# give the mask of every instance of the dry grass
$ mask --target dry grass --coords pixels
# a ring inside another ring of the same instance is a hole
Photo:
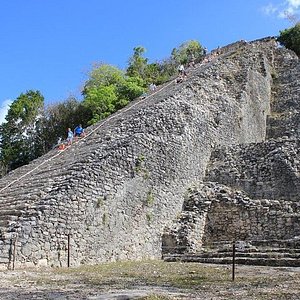
[[[7,286],[19,286],[23,291],[34,286],[34,290],[51,291],[55,290],[65,295],[73,291],[77,298],[73,299],[87,299],[79,297],[88,293],[101,294],[113,291],[133,291],[146,290],[148,294],[140,298],[131,299],[150,300],[201,299],[256,299],[269,300],[273,299],[288,300],[300,299],[300,268],[280,268],[245,266],[237,265],[236,274],[236,280],[232,283],[231,276],[231,267],[224,265],[207,265],[195,263],[168,263],[161,261],[143,261],[141,262],[121,262],[109,263],[93,266],[83,266],[76,268],[65,269],[67,268],[35,271],[15,271],[7,281]],[[0,299],[16,299],[14,298],[3,298],[0,292]],[[3,277],[0,271],[1,278],[0,284],[3,284]]]
[[[161,261],[145,261],[143,262],[123,262],[103,264],[94,266],[85,266],[74,269],[60,269],[55,272],[62,274],[72,274],[87,284],[98,285],[112,284],[122,286],[147,285],[151,286],[158,285],[170,286],[178,288],[190,288],[206,283],[226,282],[230,281],[230,271],[226,268],[219,268],[212,266],[206,266],[195,263],[168,263]]]
[[[224,266],[206,265],[195,263],[168,263],[161,261],[145,261],[143,262],[124,262],[112,263],[94,266],[87,266],[68,270],[64,269],[56,270],[61,274],[72,274],[86,284],[104,287],[114,286],[117,288],[125,288],[129,289],[141,286],[161,286],[196,292],[201,292],[214,293],[214,291],[221,291],[234,299],[234,294],[241,294],[252,299],[280,299],[294,299],[292,295],[298,295],[300,300],[300,271],[290,273],[289,269],[261,267],[237,266],[236,273],[236,280],[232,283],[231,270],[231,266]],[[162,299],[160,298],[148,298],[151,299]]]

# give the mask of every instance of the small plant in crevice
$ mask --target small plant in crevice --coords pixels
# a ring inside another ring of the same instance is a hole
[[[96,201],[96,208],[98,208],[102,207],[107,199],[107,195],[103,195],[105,196],[100,196]]]
[[[193,183],[192,185],[188,187],[186,193],[185,192],[184,196],[189,198],[190,194],[192,194],[198,191],[198,188],[196,183]]]
[[[149,172],[145,167],[145,156],[142,154],[140,154],[137,158],[135,164],[134,173],[136,173],[142,175],[145,180],[149,178]]]
[[[102,197],[98,198],[98,199],[96,203],[96,208],[100,208],[104,203],[104,201]]]
[[[143,167],[145,159],[145,156],[142,154],[140,154],[137,158],[135,164],[135,171],[137,172],[141,171],[141,170]]]
[[[278,77],[278,73],[274,70],[271,71],[271,76],[273,80],[276,80]]]
[[[154,197],[152,191],[150,190],[147,194],[146,201],[146,205],[148,206],[152,206],[154,203]]]
[[[153,218],[153,217],[152,213],[148,212],[146,215],[147,222],[148,224],[151,223],[151,222]]]
[[[106,212],[104,212],[102,216],[102,224],[105,225],[108,223],[108,216]]]
[[[150,178],[149,177],[150,175],[149,176],[149,171],[145,169],[143,169],[143,177],[145,180]]]

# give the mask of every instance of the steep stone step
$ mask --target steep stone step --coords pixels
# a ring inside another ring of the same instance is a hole
[[[16,185],[18,185],[27,188],[26,182],[29,181],[29,185],[34,185],[38,188],[43,185],[48,183],[49,179],[55,181],[64,180],[64,176],[71,176],[73,171],[72,168],[78,164],[82,163],[82,160],[89,161],[85,154],[84,158],[80,158],[80,154],[81,153],[76,153],[76,157],[78,155],[79,158],[75,159],[74,157],[68,159],[70,156],[57,157],[50,162],[43,164],[39,165],[39,161],[37,159],[30,168],[29,165],[16,169],[20,172],[13,172],[15,173],[4,177],[0,182],[0,190],[8,185],[12,186],[6,189],[10,189],[9,195],[11,192],[11,190],[16,190]],[[62,165],[66,165],[70,168],[66,169],[62,169]],[[36,169],[32,172],[31,172],[34,167],[35,164]],[[16,175],[13,178],[12,175]],[[40,162],[43,163],[43,161]]]
[[[45,169],[42,168],[33,173],[29,174],[25,177],[12,183],[12,181],[6,180],[2,182],[3,187],[7,185],[8,187],[0,194],[7,196],[17,194],[24,189],[26,189],[26,193],[28,194],[32,193],[35,194],[35,192],[44,189],[46,187],[50,188],[53,184],[57,185],[61,182],[64,182],[66,177],[72,176],[73,170],[69,169],[62,169],[60,163],[57,167],[50,169],[49,168]]]
[[[251,245],[253,246],[266,248],[273,249],[271,248],[292,249],[290,250],[296,249],[296,250],[300,248],[300,238],[298,237],[299,238],[284,240],[275,240],[277,239],[271,240],[255,240],[251,241]]]
[[[249,249],[245,248],[243,251],[243,253],[273,253],[271,252],[278,253],[300,253],[300,249],[296,248],[263,248],[259,249],[254,247]],[[224,250],[225,249],[216,251],[217,253],[221,253],[223,252],[225,253],[232,252],[232,249],[228,249]]]
[[[3,208],[0,212],[0,216],[2,216],[0,217],[9,215],[20,216],[24,211],[22,209],[22,207],[18,207],[15,209],[10,209],[4,210]]]
[[[18,200],[18,199],[13,198],[15,197],[9,197],[11,198],[6,197],[5,200],[1,201],[0,203],[0,207],[1,211],[3,209],[9,209],[14,208],[19,206],[20,207],[24,206],[25,205],[23,204],[28,202]]]
[[[4,232],[7,231],[7,226],[9,223],[17,221],[21,216],[25,216],[29,213],[25,210],[24,211],[24,207],[16,207],[13,209],[5,209],[7,210],[1,209],[0,212],[0,231]],[[32,213],[29,214],[32,215]]]
[[[13,212],[6,211],[4,215],[0,214],[0,232],[6,232],[7,230],[7,225],[11,222],[13,222],[17,220],[21,214],[21,212],[20,211],[16,212],[17,211],[11,211]],[[16,214],[13,213],[17,212],[16,213]]]
[[[291,258],[300,259],[300,249],[294,249],[296,250],[292,252],[288,252],[286,248],[284,252],[282,251],[278,252],[274,250],[272,251],[264,252],[261,250],[258,252],[236,252],[236,256],[241,258],[245,257],[252,258],[276,258],[274,259],[283,258]],[[216,252],[196,253],[191,256],[195,256],[205,258],[223,258],[230,257],[232,256],[232,252],[229,251],[225,252]]]
[[[277,55],[275,61],[275,71],[272,92],[273,98],[271,104],[271,113],[267,120],[267,139],[277,139],[281,137],[296,138],[300,138],[300,129],[298,126],[300,118],[299,119],[300,95],[300,87],[298,78],[300,78],[300,66],[299,59],[294,55],[293,57],[285,55]],[[284,50],[278,48],[277,52],[280,53]]]
[[[251,265],[257,265],[285,267],[300,267],[300,259],[286,258],[261,258],[241,257],[236,257],[235,262],[236,264]],[[192,256],[177,256],[165,256],[163,259],[168,262],[176,262],[174,261],[189,262],[208,263],[215,264],[232,264],[232,257],[213,258],[211,257],[206,258],[204,257],[194,255]]]
[[[25,198],[28,202],[30,199],[35,200],[36,200],[36,197],[41,195],[42,191],[43,185],[36,185],[32,187],[24,186],[21,185],[18,189],[13,189],[9,190],[5,193],[3,193],[3,196],[5,196],[5,200],[1,201],[0,202],[0,206],[5,204],[6,203],[11,203],[11,201],[15,201],[13,200],[18,198],[21,203]],[[22,190],[25,189],[26,189],[26,195],[23,196],[23,199],[19,199],[20,195],[22,195]]]
[[[67,151],[76,151],[76,157],[80,157],[83,154],[85,154],[86,150],[80,149],[83,147],[78,147],[78,145],[74,145],[74,150],[67,149],[65,153],[61,153],[56,150],[52,150],[43,156],[33,161],[29,164],[21,167],[11,172],[0,180],[0,191],[8,185],[12,185],[14,187],[20,183],[29,180],[32,182],[32,177],[36,177],[36,182],[40,182],[42,178],[46,179],[49,178],[54,177],[58,178],[66,174],[70,175],[70,173],[66,172],[62,169],[62,165],[66,165],[71,166],[77,162],[78,162],[78,158],[77,159],[73,156],[68,154]]]
[[[274,251],[278,252],[283,251],[298,251],[300,248],[300,237],[295,237],[292,239],[284,239],[254,240],[236,241],[236,249],[238,249],[241,243],[243,246],[243,252],[253,252],[261,250],[265,252],[270,252]],[[232,251],[233,241],[223,241],[221,242],[213,242],[204,245],[204,249],[213,249],[217,252],[228,251]]]

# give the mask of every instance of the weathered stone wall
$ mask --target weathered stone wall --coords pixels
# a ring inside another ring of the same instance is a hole
[[[203,245],[203,238],[208,212],[212,202],[211,198],[212,194],[212,188],[208,185],[201,184],[196,188],[194,187],[189,189],[185,196],[185,200],[183,204],[182,212],[170,223],[164,228],[164,232],[162,236],[162,253],[165,254],[172,253],[181,254],[189,252],[196,252],[201,250]]]
[[[223,242],[240,241],[255,241],[292,240],[300,236],[300,203],[293,201],[284,201],[263,199],[257,200],[251,199],[245,192],[234,189],[227,186],[212,182],[206,182],[195,187],[191,190],[184,203],[183,210],[168,228],[166,226],[163,238],[163,254],[174,253],[178,254],[199,252],[206,248],[213,248],[214,246]]]
[[[71,248],[71,264],[92,263],[110,260],[152,258],[161,256],[162,231],[181,211],[185,192],[194,183],[203,179],[212,148],[218,145],[228,145],[264,141],[266,134],[266,120],[270,107],[274,53],[275,49],[273,43],[266,42],[259,44],[247,44],[240,49],[223,55],[206,65],[199,65],[189,72],[189,78],[181,84],[170,83],[166,88],[140,102],[136,101],[117,114],[93,127],[87,129],[91,134],[60,154],[54,151],[5,177],[0,180],[0,204],[1,214],[0,263],[6,266],[13,260],[16,265],[41,265],[58,266],[67,264],[67,238],[70,234]],[[200,219],[196,225],[201,231],[204,225]],[[11,185],[2,190],[7,184]]]
[[[267,241],[278,240],[293,241],[299,239],[300,233],[299,221],[300,213],[299,195],[300,187],[299,172],[300,168],[299,133],[300,81],[298,80],[300,73],[300,66],[298,57],[293,53],[282,48],[276,48],[273,56],[269,56],[268,60],[273,62],[273,69],[265,72],[271,72],[273,82],[270,92],[270,107],[259,107],[256,113],[246,111],[240,115],[242,122],[245,115],[254,122],[243,127],[245,134],[249,137],[247,130],[257,125],[265,130],[265,140],[254,143],[242,143],[238,145],[217,145],[213,151],[207,166],[204,183],[199,185],[186,199],[181,213],[165,230],[163,237],[163,253],[178,253],[197,252],[223,241],[242,240],[254,241],[261,240]],[[262,123],[265,118],[259,118],[259,113],[267,115],[266,124]],[[228,45],[228,49],[234,49],[239,43]],[[262,93],[253,94],[253,98],[257,100]],[[252,48],[259,47],[256,41],[251,43]],[[249,44],[245,42],[239,46],[248,48]],[[251,94],[249,87],[247,95]],[[262,63],[262,73],[264,68]]]
[[[300,165],[299,154],[299,140],[279,141],[272,140],[267,143],[240,145],[233,147],[226,147],[220,148],[213,152],[209,163],[205,180],[218,182],[242,190],[246,192],[255,199],[259,199],[263,198],[294,201],[299,202],[300,181],[298,173]]]
[[[299,139],[300,135],[300,113],[299,109],[300,99],[300,88],[299,84],[300,72],[300,68],[299,59],[295,53],[279,48],[277,50],[277,54],[274,63],[276,67],[272,75],[274,83],[272,91],[271,113],[268,117],[267,135],[268,139],[278,139],[282,138]]]
[[[256,200],[251,200],[244,194],[240,192],[236,192],[226,193],[226,189],[222,189],[217,198],[212,203],[208,212],[203,237],[203,245],[210,245],[216,242],[238,240],[244,241],[251,240],[283,240],[292,239],[300,234],[300,204],[290,201],[266,200],[268,199]]]
[[[275,50],[275,55],[273,59],[274,67],[272,71],[273,83],[271,91],[271,108],[267,118],[267,129],[266,136],[267,142],[261,142],[260,144],[242,145],[230,147],[221,147],[217,149],[212,154],[210,162],[206,171],[206,180],[219,182],[245,191],[258,200],[260,198],[277,199],[299,201],[299,191],[300,185],[298,173],[299,171],[299,130],[300,84],[298,79],[300,75],[300,66],[298,57],[293,53],[282,48]]]

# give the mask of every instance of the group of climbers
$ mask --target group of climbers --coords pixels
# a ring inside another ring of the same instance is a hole
[[[200,64],[204,64],[210,62],[216,58],[221,54],[221,50],[219,46],[218,47],[218,48],[210,53],[209,54],[207,48],[204,48],[203,54],[203,58]],[[178,71],[178,76],[176,79],[176,83],[180,83],[184,81],[184,80],[187,76],[187,73],[183,64],[180,64],[177,69]],[[194,68],[196,64],[194,56],[192,56],[190,61],[188,65],[187,64],[188,68]]]
[[[152,83],[151,83],[148,88],[148,92],[144,92],[141,96],[141,99],[144,99],[150,95],[148,94],[150,94],[154,93],[157,89],[157,88],[156,84]]]
[[[79,125],[75,127],[74,131],[70,130],[72,129],[70,128],[67,129],[67,134],[66,143],[61,141],[63,140],[60,138],[59,137],[58,144],[58,149],[60,150],[64,150],[66,146],[70,146],[73,142],[73,139],[77,140],[79,136],[80,137],[84,137],[85,135],[85,131],[81,124],[79,124]]]
[[[85,136],[85,132],[80,123],[73,131],[69,127],[67,130],[67,135],[66,142],[62,142],[62,138],[59,138],[58,145],[58,149],[63,150],[64,150],[66,146],[70,146],[73,142],[73,139],[77,140],[79,136],[80,137],[84,137]],[[180,83],[187,77],[187,73],[183,64],[178,65],[178,75],[179,75],[176,80],[176,83]],[[207,53],[207,49],[205,47],[204,52],[204,56],[205,56],[202,62],[202,63],[206,63],[211,61],[213,59],[220,54],[219,47],[218,47],[217,51],[212,52],[209,56]],[[157,88],[155,84],[151,83],[149,87],[149,92],[151,93],[155,92]],[[190,61],[188,66],[194,68],[195,66],[195,59],[192,57],[191,61]],[[145,93],[141,96],[142,99],[147,97],[148,95],[149,94]]]
[[[187,72],[186,74],[185,68],[183,64],[180,64],[178,67],[178,76],[176,80],[176,83],[180,83],[184,81],[183,80],[187,77]]]

